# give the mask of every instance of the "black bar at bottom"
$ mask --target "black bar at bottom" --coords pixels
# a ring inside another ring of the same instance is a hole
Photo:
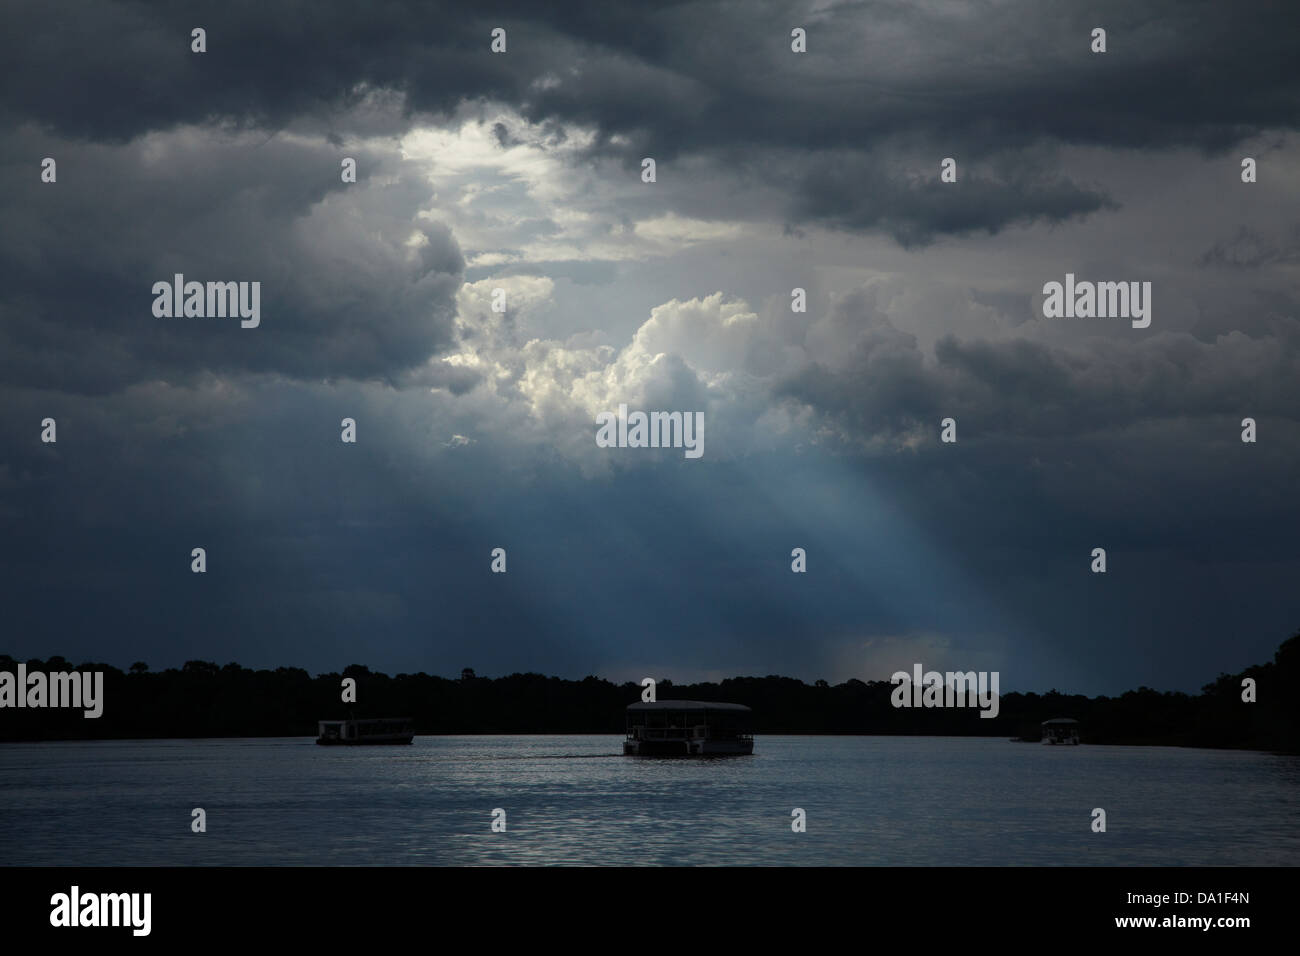
[[[286,940],[334,946],[346,942],[393,944],[406,932],[458,949],[473,941],[540,943],[546,935],[561,943],[598,931],[610,942],[630,940],[651,931],[651,940],[670,941],[677,929],[709,929],[708,937],[735,942],[750,937],[770,943],[770,934],[783,927],[814,940],[840,930],[863,942],[891,939],[956,943],[982,938],[1005,943],[1103,937],[1187,941],[1195,937],[1227,944],[1288,929],[1289,919],[1281,913],[1296,871],[1285,868],[692,868],[273,868],[0,868],[0,929],[7,944],[23,939],[97,946],[115,938],[128,945]],[[455,943],[444,934],[455,925],[469,929],[470,939]],[[52,925],[52,918],[67,923],[119,921],[123,926]],[[79,906],[73,916],[73,886]]]

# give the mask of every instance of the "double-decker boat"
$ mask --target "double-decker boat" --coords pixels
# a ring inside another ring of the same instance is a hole
[[[749,755],[753,753],[752,713],[749,707],[728,703],[677,700],[633,703],[627,707],[627,736],[623,746],[624,755],[649,756],[708,756]]]
[[[322,745],[406,744],[410,744],[413,739],[413,720],[409,718],[388,718],[384,719],[353,719],[318,722],[319,734],[316,743]]]

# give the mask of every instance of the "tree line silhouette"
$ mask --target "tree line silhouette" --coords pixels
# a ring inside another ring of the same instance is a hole
[[[301,668],[254,669],[195,660],[157,673],[138,661],[125,672],[106,664],[89,662],[74,667],[58,656],[26,661],[27,671],[104,671],[103,716],[86,720],[78,709],[0,708],[0,741],[129,738],[173,738],[316,735],[318,720],[351,717],[411,717],[417,734],[623,733],[625,705],[640,699],[642,688],[633,682],[618,684],[592,676],[576,681],[523,672],[497,678],[478,677],[468,667],[457,680],[421,673],[389,676],[358,665],[313,677]],[[838,685],[777,676],[732,678],[718,683],[675,684],[666,679],[657,683],[657,699],[698,699],[744,703],[754,710],[755,734],[866,734],[992,736],[1037,740],[1041,720],[1064,716],[1079,719],[1084,743],[1173,745],[1300,752],[1300,634],[1282,643],[1271,662],[1220,676],[1195,695],[1141,687],[1116,697],[1026,693],[1003,694],[997,718],[981,718],[976,708],[894,708],[892,683],[851,679]],[[358,704],[341,703],[341,680],[348,676],[357,679]],[[1243,702],[1243,678],[1255,680],[1257,702]],[[16,673],[16,660],[0,654],[0,670]]]

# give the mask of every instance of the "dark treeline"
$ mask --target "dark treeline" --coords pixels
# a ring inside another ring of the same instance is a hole
[[[589,677],[575,681],[529,673],[488,679],[466,669],[458,680],[418,673],[387,676],[359,665],[313,677],[300,668],[254,669],[192,660],[180,668],[153,673],[141,662],[124,671],[100,663],[82,663],[75,670],[104,672],[103,713],[99,719],[84,719],[80,710],[0,708],[0,740],[316,735],[316,720],[350,717],[412,717],[418,734],[623,733],[625,705],[640,699],[641,686]],[[753,708],[757,734],[911,734],[995,736],[1037,740],[1041,720],[1064,716],[1080,719],[1085,743],[1185,745],[1300,752],[1300,635],[1283,642],[1273,661],[1216,679],[1197,695],[1140,688],[1117,697],[1012,692],[1001,696],[998,718],[981,718],[976,708],[894,708],[891,683],[851,680],[837,685],[773,676],[679,685],[663,679],[657,686],[658,699],[701,699],[743,703]],[[73,671],[66,660],[25,661],[28,671]],[[358,704],[341,704],[341,679],[357,679]],[[1257,703],[1242,702],[1242,679],[1256,680]],[[16,672],[17,661],[0,654],[0,671]]]

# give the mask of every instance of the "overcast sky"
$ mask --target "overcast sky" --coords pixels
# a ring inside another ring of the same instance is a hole
[[[1300,625],[1300,72],[1295,53],[1300,7],[1260,2],[968,2],[572,4],[223,3],[36,3],[8,8],[0,46],[0,583],[6,617],[0,652],[164,667],[195,658],[326,671],[357,662],[384,671],[699,679],[778,673],[810,680],[885,679],[896,669],[999,670],[1002,689],[1114,694],[1140,685],[1194,691],[1220,673],[1263,661]],[[1070,273],[1082,280],[1151,282],[1151,320],[1043,318],[1041,287]],[[154,316],[152,286],[178,273],[197,281],[260,281],[262,322]],[[629,408],[704,412],[704,451],[596,447],[596,414]],[[939,182],[944,157],[957,159],[957,183]],[[1242,157],[1257,160],[1258,182],[1241,182]],[[957,420],[957,443],[939,441],[943,418]],[[207,549],[207,573],[190,572],[194,547]],[[356,444],[340,441],[342,418],[357,420]],[[1241,442],[1242,418],[1257,420],[1258,442]],[[792,28],[807,30],[807,53],[791,52]],[[807,290],[807,313],[791,312],[792,288]],[[1107,29],[1105,54],[1090,51],[1092,28]],[[489,571],[496,547],[507,549],[507,574]],[[794,547],[807,549],[807,573],[791,573]],[[40,441],[44,418],[57,420],[57,444]],[[492,28],[506,29],[506,53],[490,51]],[[206,29],[206,53],[191,52],[192,28]],[[1107,573],[1090,571],[1095,547],[1106,548]],[[642,158],[656,159],[656,183],[642,182]],[[43,158],[56,159],[57,181],[41,182]],[[342,182],[343,158],[356,159],[357,182]]]

